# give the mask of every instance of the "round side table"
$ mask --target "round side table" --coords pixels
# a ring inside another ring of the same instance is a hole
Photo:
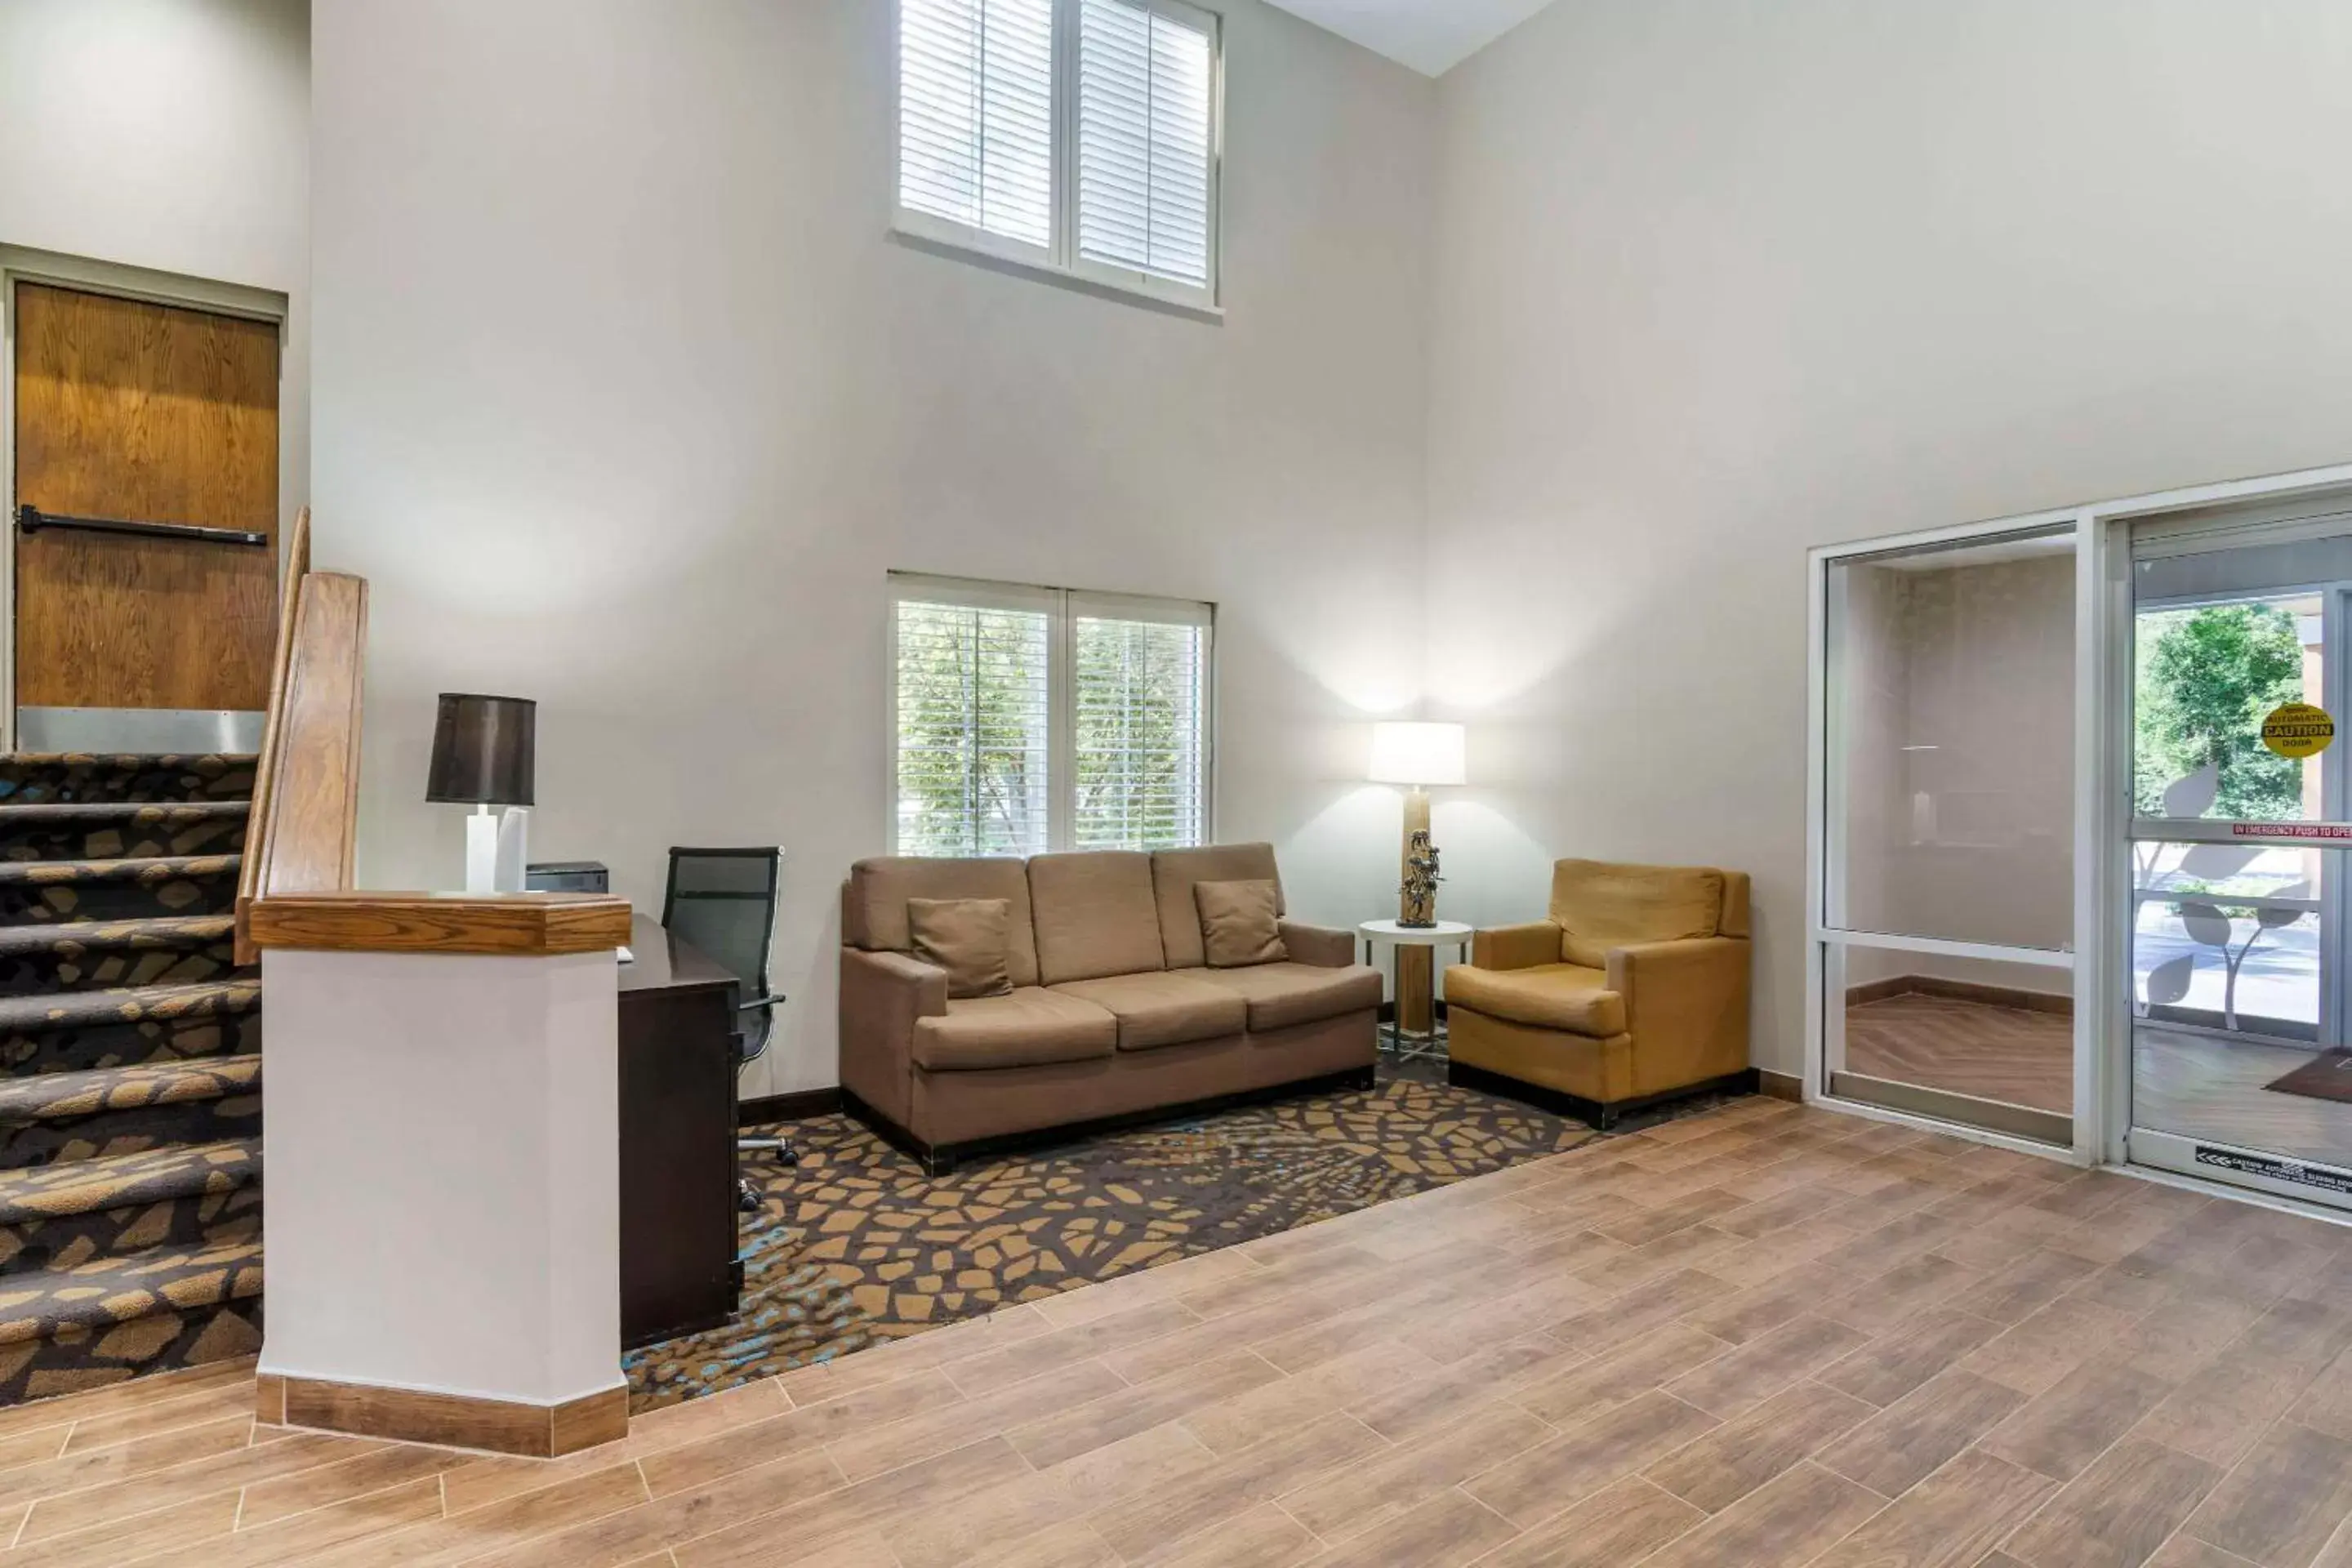
[[[1366,963],[1372,963],[1374,944],[1384,942],[1390,946],[1392,987],[1396,997],[1396,1020],[1383,1031],[1385,1045],[1401,1059],[1446,1057],[1445,1034],[1434,1018],[1434,976],[1425,972],[1409,978],[1402,960],[1406,950],[1419,950],[1427,964],[1433,965],[1435,947],[1454,946],[1466,962],[1475,928],[1468,923],[1441,921],[1429,927],[1404,926],[1392,919],[1362,922],[1357,930],[1364,943]],[[1418,979],[1417,994],[1408,996],[1408,982]]]

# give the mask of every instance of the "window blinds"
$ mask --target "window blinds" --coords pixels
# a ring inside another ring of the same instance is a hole
[[[1187,602],[893,574],[892,839],[895,853],[929,856],[1024,856],[1058,849],[1150,849],[1205,844],[1213,834],[1213,606]]]
[[[1214,102],[1215,22],[1207,14],[1164,0],[1079,0],[1077,250],[1080,258],[1202,287],[1210,282]]]
[[[900,204],[914,210],[1044,249],[1053,238],[1054,0],[900,0]]]
[[[896,609],[896,823],[898,853],[945,857],[1026,856],[1051,847],[1051,616],[1044,611],[901,599]]]
[[[1206,629],[1200,626],[1079,616],[1074,621],[1075,788],[1073,847],[1148,849],[1197,845],[1206,840],[1205,764],[1207,694]]]

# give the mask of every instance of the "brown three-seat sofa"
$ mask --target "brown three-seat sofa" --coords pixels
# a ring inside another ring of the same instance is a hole
[[[1277,1090],[1371,1082],[1382,988],[1378,972],[1356,963],[1352,934],[1279,920],[1280,954],[1239,967],[1210,967],[1195,884],[1273,881],[1279,913],[1279,877],[1270,844],[1244,844],[1160,852],[1090,852],[984,859],[875,858],[855,864],[844,889],[840,999],[840,1077],[850,1110],[939,1171],[961,1158],[1034,1134]],[[916,956],[908,900],[1003,900],[1009,910],[1003,994],[950,998],[948,970]]]

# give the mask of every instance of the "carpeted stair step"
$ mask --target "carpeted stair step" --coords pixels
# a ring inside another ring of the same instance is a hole
[[[170,1146],[258,1138],[261,1129],[261,1058],[256,1054],[0,1079],[0,1172],[142,1152]]]
[[[188,857],[151,857],[86,860],[0,861],[0,922],[15,924],[79,921],[110,921],[168,915],[233,912],[241,854],[217,854]]]
[[[58,1266],[0,1276],[0,1405],[115,1383],[131,1375],[249,1354],[258,1350],[261,1337],[262,1248],[256,1239],[206,1247],[161,1245],[76,1266]]]
[[[256,1053],[260,1049],[260,985],[257,977],[236,977],[215,982],[0,998],[0,1071],[18,1075],[74,1071]]]
[[[0,755],[0,801],[22,803],[112,801],[166,802],[249,799],[254,790],[256,759],[251,754],[118,754],[21,753]]]
[[[243,799],[184,803],[111,801],[17,804],[0,802],[0,860],[58,860],[184,856],[236,852],[243,847],[251,803]]]
[[[5,1296],[17,1272],[71,1267],[159,1246],[212,1246],[258,1238],[262,1150],[257,1138],[159,1149],[0,1173],[0,1296]]]
[[[193,984],[226,978],[236,973],[234,945],[235,917],[226,914],[152,917],[110,921],[68,921],[0,927],[0,997],[51,994],[74,991]]]

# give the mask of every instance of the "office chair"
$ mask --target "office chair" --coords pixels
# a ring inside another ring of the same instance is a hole
[[[787,999],[770,991],[769,973],[781,876],[782,849],[773,847],[747,848],[671,848],[661,924],[737,976],[740,984],[738,1009],[743,1022],[737,1034],[739,1070],[764,1054],[773,1031],[773,1008]],[[780,1164],[796,1166],[800,1154],[789,1138],[738,1137],[739,1151],[772,1152]],[[757,1210],[757,1194],[749,1181],[739,1177],[738,1205],[747,1213]]]

